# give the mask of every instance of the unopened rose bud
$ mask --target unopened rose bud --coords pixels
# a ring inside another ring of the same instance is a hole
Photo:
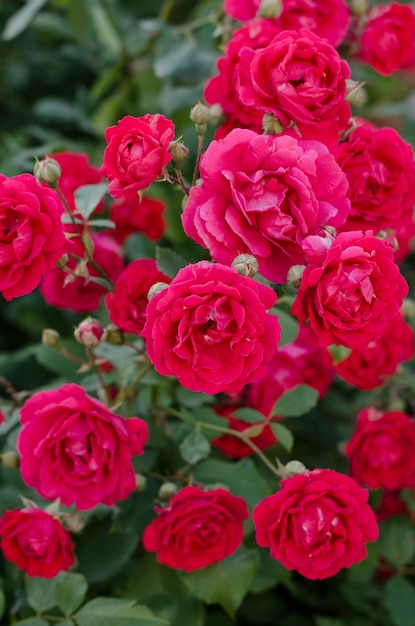
[[[61,176],[61,168],[58,162],[52,158],[46,157],[41,160],[36,162],[34,168],[34,174],[36,178],[39,182],[43,182],[52,188],[56,188],[58,184],[59,177]]]
[[[82,321],[74,331],[74,336],[77,341],[88,348],[96,348],[100,343],[103,338],[104,334],[104,329],[102,325],[99,320],[95,319],[89,317]]]
[[[297,460],[294,460],[289,462],[285,465],[284,472],[284,478],[287,478],[292,477],[296,475],[304,473],[306,470],[306,466],[301,462]]]
[[[168,284],[160,281],[152,285],[148,292],[148,301],[149,301],[153,298],[159,293],[165,289],[169,286]]]
[[[188,150],[186,146],[182,143],[178,141],[172,141],[169,145],[169,152],[172,157],[172,164],[175,170],[181,170],[182,165],[188,157]]]
[[[55,329],[43,329],[41,341],[44,346],[56,349],[60,347],[60,335]]]
[[[277,18],[281,15],[283,8],[281,0],[262,0],[258,13],[258,17],[269,18]]]
[[[366,100],[366,93],[363,88],[365,84],[364,82],[356,81],[349,78],[346,82],[346,100],[352,105],[356,106],[360,106],[364,104]]]
[[[267,135],[281,134],[284,129],[279,120],[276,116],[270,113],[265,113],[262,119],[262,126],[265,133]]]
[[[196,131],[198,135],[205,135],[207,131],[207,124],[210,120],[210,111],[208,107],[200,102],[193,107],[190,114],[190,119],[195,123]]]
[[[409,298],[406,298],[403,302],[401,309],[402,314],[406,320],[414,319],[415,317],[415,301]]]
[[[173,483],[171,482],[167,482],[162,485],[161,486],[158,493],[159,498],[165,501],[168,501],[177,494],[178,490],[177,486]]]
[[[147,484],[147,480],[145,476],[139,473],[135,474],[136,482],[135,492],[138,493],[143,493],[146,489]]]
[[[111,324],[105,328],[104,340],[108,343],[112,345],[120,345],[124,344],[125,340],[123,331],[115,325]]]
[[[7,468],[12,469],[19,467],[20,462],[20,458],[17,452],[15,451],[5,451],[7,452],[1,454],[0,457],[2,465]]]
[[[232,262],[232,267],[242,276],[249,277],[253,277],[257,274],[258,270],[258,262],[256,258],[252,255],[246,253],[237,256]]]
[[[225,116],[222,107],[218,104],[216,104],[211,106],[209,110],[210,114],[210,122],[213,126],[217,126],[225,121]]]
[[[368,1],[366,0],[350,0],[349,5],[352,14],[359,16],[362,16],[366,14],[368,10]]]
[[[59,514],[59,515],[63,528],[68,531],[73,533],[77,533],[82,531],[85,526],[85,522],[81,515],[77,513],[70,514],[64,513]]]
[[[297,289],[299,288],[301,283],[301,279],[305,269],[305,265],[298,264],[291,267],[288,272],[287,277],[287,282],[293,287]]]

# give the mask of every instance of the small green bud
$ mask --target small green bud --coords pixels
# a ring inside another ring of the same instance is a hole
[[[106,342],[112,345],[121,345],[125,343],[124,335],[123,331],[112,323],[105,328],[104,333],[104,338]]]
[[[298,264],[291,267],[288,272],[287,277],[287,282],[293,287],[298,289],[300,287],[301,281],[302,276],[305,269],[305,265]]]
[[[368,10],[368,1],[366,0],[350,0],[349,5],[352,14],[359,16],[362,16],[366,14]]]
[[[232,262],[232,267],[242,276],[248,277],[252,277],[256,275],[258,271],[258,262],[254,256],[250,254],[246,253],[237,256]]]
[[[61,175],[61,168],[58,162],[52,158],[46,157],[40,161],[36,161],[34,168],[34,174],[36,178],[39,182],[43,182],[55,190],[57,187],[59,178]]]
[[[20,458],[17,452],[15,451],[6,451],[0,455],[1,462],[3,466],[7,468],[12,469],[19,467],[20,462]]]
[[[262,125],[265,135],[277,135],[282,133],[284,129],[278,118],[274,115],[270,113],[265,113],[262,119]]]
[[[366,100],[366,93],[363,88],[366,83],[349,79],[346,82],[346,100],[352,105],[356,106],[360,106],[364,104]]]
[[[297,460],[294,460],[287,463],[284,468],[284,478],[287,478],[292,477],[296,475],[304,473],[307,469],[303,463]]]
[[[186,146],[182,143],[178,141],[172,141],[169,145],[169,151],[172,157],[172,162],[174,169],[179,170],[181,169],[182,165],[188,157],[188,150]]]
[[[177,494],[178,490],[177,485],[171,482],[167,482],[162,485],[161,486],[159,490],[158,495],[161,500],[168,501]]]
[[[152,285],[148,292],[148,300],[149,302],[152,298],[165,289],[169,286],[167,283],[163,282],[160,281]]]
[[[147,484],[147,480],[145,476],[142,474],[137,473],[135,474],[136,482],[136,486],[134,491],[137,493],[143,493],[146,489]]]
[[[210,111],[208,107],[204,105],[199,101],[191,110],[190,114],[190,118],[195,124],[199,125],[203,125],[207,124],[210,120]]]
[[[41,340],[43,345],[47,347],[58,349],[60,346],[60,334],[56,330],[47,328],[43,330]]]
[[[283,8],[281,0],[262,0],[259,10],[257,14],[258,17],[269,18],[277,18],[281,15]]]

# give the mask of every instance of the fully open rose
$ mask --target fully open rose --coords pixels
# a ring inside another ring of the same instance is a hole
[[[174,375],[185,388],[212,394],[224,391],[230,393],[239,391],[247,383],[259,378],[279,343],[280,329],[277,317],[266,312],[277,300],[274,291],[250,278],[240,276],[234,269],[218,264],[202,261],[181,269],[170,285],[151,300],[147,308],[147,321],[143,330],[148,356],[158,372],[163,375]]]
[[[19,510],[7,510],[0,519],[0,528],[1,548],[6,559],[14,563],[29,576],[40,576],[46,578],[52,578],[62,571],[68,571],[75,562],[74,547],[70,534],[64,529],[58,519],[34,506]]]
[[[66,384],[57,389],[39,392],[27,400],[21,411],[21,422],[23,427],[18,438],[18,450],[21,456],[21,475],[26,484],[36,489],[42,497],[53,500],[59,497],[63,505],[75,504],[78,509],[85,510],[93,507],[100,503],[111,506],[130,495],[137,485],[131,456],[142,453],[148,437],[148,427],[144,421],[136,417],[125,419],[113,413],[101,402],[87,395],[83,388],[75,384]]]
[[[156,507],[157,516],[144,531],[142,539],[144,547],[147,551],[157,552],[157,561],[172,568],[190,571],[206,567],[233,554],[241,544],[243,537],[243,521],[249,517],[246,503],[241,497],[237,497],[224,489],[213,489],[205,492],[200,487],[187,486],[171,499],[167,508]]]
[[[288,570],[296,570],[305,577],[313,580],[331,577],[340,571],[366,558],[367,554],[365,543],[369,541],[377,541],[378,529],[374,513],[368,504],[368,492],[363,489],[350,477],[329,469],[314,469],[281,481],[281,490],[275,494],[264,499],[254,508],[253,517],[258,545],[269,548],[271,557],[280,561]]]

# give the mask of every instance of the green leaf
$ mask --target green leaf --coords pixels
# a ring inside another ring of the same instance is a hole
[[[213,396],[199,392],[193,392],[185,388],[180,386],[177,391],[177,401],[182,405],[189,408],[194,408],[199,407],[204,404],[211,404],[215,402],[215,400]]]
[[[344,622],[336,619],[324,617],[317,617],[316,616],[315,621],[316,626],[344,626]]]
[[[265,419],[264,415],[258,411],[254,409],[248,408],[240,408],[232,413],[232,417],[234,417],[240,420],[250,423],[262,423]]]
[[[14,626],[49,626],[49,623],[43,619],[42,619],[38,617],[31,617],[33,618],[29,618],[22,621],[14,622]],[[60,622],[61,626],[65,626],[65,623]]]
[[[86,221],[90,217],[99,203],[106,193],[108,187],[107,183],[100,183],[96,184],[86,185],[77,188],[75,191],[75,204],[78,214],[79,212]]]
[[[394,626],[415,626],[415,589],[406,579],[400,576],[395,576],[389,580],[385,586],[386,604],[392,618]]]
[[[318,398],[318,392],[307,385],[301,384],[291,389],[282,395],[276,402],[271,412],[271,416],[290,417],[296,417],[304,414],[308,412],[317,404]]]
[[[65,573],[58,578],[55,589],[56,604],[61,610],[65,616],[71,615],[75,611],[77,610],[84,600],[88,587],[86,579],[83,575],[74,573]]]
[[[16,37],[24,31],[30,24],[36,15],[41,9],[46,4],[47,0],[28,0],[26,4],[22,8],[12,15],[6,23],[2,36],[2,40],[8,41]]]
[[[55,595],[55,591],[56,579],[48,579],[40,577],[33,577],[25,576],[25,584],[27,596],[27,600],[30,606],[36,611],[40,613],[52,608],[56,606]]]
[[[116,227],[115,223],[113,221],[106,219],[95,219],[89,221],[89,226],[92,228],[106,228],[115,229]]]
[[[286,344],[294,342],[297,337],[298,333],[298,322],[288,313],[279,308],[275,307],[269,312],[276,313],[281,327],[281,338],[279,348]]]
[[[184,582],[195,596],[207,604],[220,604],[232,618],[248,592],[259,566],[259,557],[257,551],[242,547],[233,555],[224,560],[214,564],[206,568],[182,575]]]
[[[158,269],[170,278],[174,278],[177,274],[179,270],[189,265],[189,263],[182,257],[170,249],[157,247],[156,250],[156,261]]]
[[[210,444],[206,437],[201,433],[200,428],[196,428],[188,435],[187,435],[179,447],[183,459],[188,463],[195,464],[199,461],[208,457],[211,449]]]
[[[136,605],[135,601],[103,597],[98,597],[87,603],[75,616],[78,626],[169,626],[165,620],[155,617],[147,607]]]
[[[274,422],[270,424],[272,430],[277,439],[279,444],[283,446],[287,452],[291,452],[293,447],[294,442],[294,438],[291,431],[281,423]]]
[[[4,591],[1,588],[0,591],[0,618],[2,617],[6,604],[6,599]]]
[[[384,521],[379,524],[380,532],[380,536],[377,545],[379,553],[392,565],[396,567],[400,567],[411,561],[415,551],[414,538],[414,528],[410,520],[404,515],[392,517]]]
[[[292,573],[288,570],[279,562],[269,556],[269,551],[264,549],[259,551],[260,565],[250,588],[250,593],[262,593],[278,585],[288,581],[291,577]]]

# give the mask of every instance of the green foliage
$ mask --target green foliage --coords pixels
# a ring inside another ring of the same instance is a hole
[[[314,389],[306,385],[299,385],[285,392],[276,402],[271,412],[271,415],[282,417],[296,417],[304,414],[308,412],[317,404],[318,398],[318,392]]]
[[[400,576],[395,576],[388,581],[385,587],[386,599],[386,605],[390,613],[394,626],[414,626],[415,622],[415,615],[414,611],[415,601],[415,591],[412,585],[404,578]]]

